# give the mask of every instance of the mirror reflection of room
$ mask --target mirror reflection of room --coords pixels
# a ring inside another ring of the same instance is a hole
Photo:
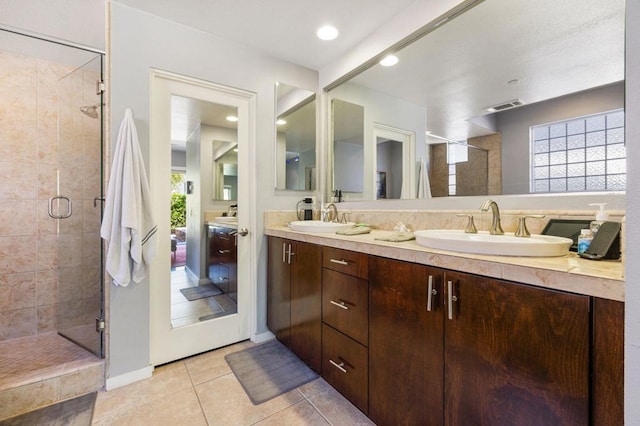
[[[316,186],[316,101],[314,92],[279,82],[276,86],[276,189],[314,191]]]
[[[210,248],[215,234],[203,229],[204,218],[208,213],[220,208],[215,202],[237,200],[238,149],[237,128],[237,108],[174,95],[172,99],[171,129],[171,323],[174,328],[217,318],[237,312],[237,295],[227,276],[233,275],[228,271],[225,279],[221,281],[220,264],[216,259],[215,278],[211,273],[211,260],[215,257]],[[224,249],[227,254],[225,268],[236,268],[235,228],[230,224],[228,228],[224,228],[227,242]]]
[[[621,2],[605,7],[585,7],[578,15],[567,2],[480,2],[471,9],[439,26],[394,54],[399,58],[397,64],[389,67],[373,62],[369,68],[330,90],[329,97],[362,106],[365,118],[364,141],[368,140],[372,122],[379,122],[416,132],[416,162],[425,159],[432,196],[447,196],[624,191],[626,187],[626,151],[624,137],[624,8]],[[360,193],[351,197],[369,200],[379,198],[370,185],[376,185],[375,159],[366,143],[361,163],[347,166],[364,169],[365,181]],[[450,144],[476,146],[469,159],[446,162]],[[334,185],[328,192],[340,188],[334,177],[343,174],[343,161],[335,151],[332,161]],[[505,48],[497,55],[482,48],[497,45]],[[334,129],[343,118],[336,116],[333,106]],[[486,156],[486,160],[475,160],[476,155]]]

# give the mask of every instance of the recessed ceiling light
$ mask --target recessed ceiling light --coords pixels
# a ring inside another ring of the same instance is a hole
[[[317,32],[317,37],[321,39],[322,40],[326,40],[326,41],[335,39],[339,35],[338,30],[334,27],[328,25],[320,28]]]
[[[232,122],[236,122],[238,121],[238,117],[236,116],[230,115],[226,117],[226,120]]]
[[[237,153],[239,151],[238,148],[234,148],[233,151]]]
[[[287,121],[283,119],[277,119],[276,122],[277,125],[283,125],[287,123]]]
[[[387,55],[386,57],[382,59],[379,63],[383,66],[388,67],[388,66],[392,66],[398,63],[398,58],[394,55]]]

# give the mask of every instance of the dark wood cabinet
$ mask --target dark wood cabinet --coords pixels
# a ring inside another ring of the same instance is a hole
[[[207,276],[211,282],[215,284],[233,300],[237,302],[237,238],[235,229],[216,225],[209,225],[208,230],[208,251]]]
[[[321,246],[277,238],[269,237],[269,250],[267,304],[267,325],[280,341],[287,346],[312,368],[317,371],[321,371],[321,293],[322,251]]]
[[[267,308],[267,325],[269,329],[276,337],[281,342],[288,347],[290,346],[291,308],[290,265],[287,261],[288,240],[274,237],[269,237],[268,242]]]
[[[438,425],[443,423],[443,311],[442,297],[443,271],[435,268],[378,257],[369,257],[370,308],[369,327],[369,417],[378,425]],[[433,291],[429,299],[429,279]]]
[[[354,252],[269,237],[268,324],[271,331],[378,425],[571,425],[622,425],[624,420],[623,397],[624,303],[533,286]],[[294,258],[307,260],[296,265]]]
[[[571,294],[454,272],[445,272],[445,304],[449,304],[445,322],[445,396],[445,425],[477,424],[550,425],[589,425],[589,297]]]
[[[616,301],[594,298],[593,309],[593,352],[592,375],[592,425],[624,425],[624,303]]]
[[[322,315],[323,324],[322,359],[322,377],[364,413],[368,413],[369,386],[368,381],[368,359],[369,317],[368,256],[362,253],[323,246]]]
[[[498,425],[510,424],[531,425],[589,424],[589,297],[574,295],[393,260],[371,257],[370,262],[370,338],[369,342],[370,370],[369,416],[378,425],[412,424],[449,425],[477,424]]]
[[[368,351],[366,347],[342,333],[323,323],[322,330],[323,345],[322,352],[322,377],[364,413],[368,412]]]

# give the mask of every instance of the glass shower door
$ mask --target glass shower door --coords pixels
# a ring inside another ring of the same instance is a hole
[[[98,55],[58,81],[58,148],[57,193],[49,199],[49,215],[57,219],[58,265],[58,296],[57,325],[58,333],[99,356],[103,356],[103,291],[102,242],[99,234],[103,207],[103,169],[102,95],[97,83],[102,81],[103,55]]]

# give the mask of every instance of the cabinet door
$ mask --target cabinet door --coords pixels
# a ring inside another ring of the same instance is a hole
[[[316,245],[298,242],[292,242],[291,271],[291,324],[290,349],[294,352],[313,369],[319,372],[321,368],[321,340],[322,336],[321,323],[322,269],[322,247]]]
[[[369,284],[370,290],[369,323],[369,417],[378,425],[440,425],[443,421],[443,317],[442,291],[443,273],[440,269],[388,259],[369,256]],[[428,305],[428,290],[429,276],[436,294],[432,295],[430,311]]]
[[[624,303],[616,301],[594,298],[593,313],[593,348],[592,415],[592,425],[624,425]]]
[[[449,425],[479,424],[492,425],[589,425],[589,298],[459,273],[446,272],[445,290],[451,281],[452,293],[447,294],[445,300],[455,297],[452,306],[452,319],[445,319],[445,423]]]
[[[268,242],[267,312],[267,325],[270,331],[286,346],[290,346],[290,268],[288,263],[287,252],[289,248],[290,241],[274,237],[269,237]]]

